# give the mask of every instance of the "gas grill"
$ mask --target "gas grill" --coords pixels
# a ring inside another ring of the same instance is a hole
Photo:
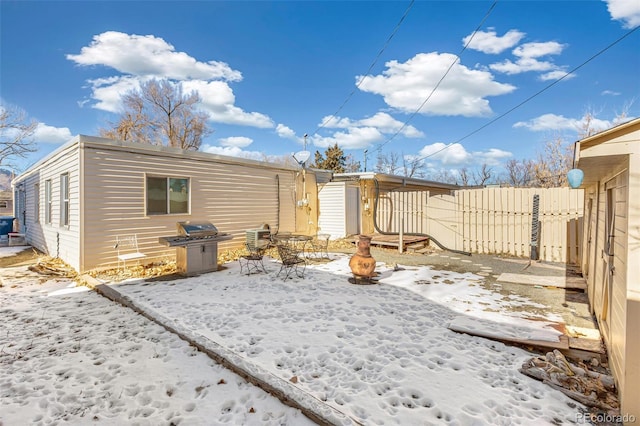
[[[217,246],[218,242],[224,241],[232,239],[231,234],[223,233],[219,233],[217,229],[212,223],[204,221],[198,222],[190,221],[176,223],[178,235],[163,237],[159,237],[159,243],[171,247],[176,247],[176,261],[178,272],[184,275],[189,276],[217,270]]]

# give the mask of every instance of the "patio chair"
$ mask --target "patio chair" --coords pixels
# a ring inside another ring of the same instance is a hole
[[[264,248],[258,247],[253,247],[249,243],[245,243],[246,251],[247,249],[248,254],[240,256],[239,261],[241,269],[241,274],[247,275],[251,275],[253,273],[258,273],[262,272],[267,273],[267,271],[263,263]]]
[[[306,268],[306,260],[300,256],[300,251],[294,247],[284,244],[279,244],[276,246],[281,262],[281,267],[276,276],[280,276],[281,272],[285,272],[284,281],[293,273],[300,278],[304,278],[304,272]]]
[[[317,259],[329,259],[328,250],[328,246],[330,235],[328,234],[317,234],[311,241],[311,250],[309,253],[309,255]]]
[[[146,257],[146,255],[140,252],[138,245],[137,235],[132,235],[116,236],[116,242],[114,247],[117,251],[118,269],[120,269],[120,264],[123,263],[123,269],[126,269],[126,262],[132,260],[138,260]]]

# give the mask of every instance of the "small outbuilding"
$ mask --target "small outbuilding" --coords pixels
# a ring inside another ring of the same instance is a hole
[[[583,246],[581,256],[581,268],[587,280],[590,304],[608,349],[609,360],[619,391],[621,402],[621,414],[640,420],[640,338],[638,332],[640,328],[640,196],[640,119],[635,119],[576,142],[574,165],[584,173],[583,185],[585,197],[585,218],[583,230]]]

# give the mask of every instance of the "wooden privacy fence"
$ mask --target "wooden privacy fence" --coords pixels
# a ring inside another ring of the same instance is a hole
[[[376,217],[379,228],[386,232],[398,232],[427,234],[447,248],[475,253],[504,254],[521,257],[531,257],[534,194],[539,196],[538,220],[540,224],[538,240],[538,255],[540,260],[559,262],[578,263],[583,211],[583,191],[566,188],[481,188],[456,191],[453,196],[449,195],[429,196],[429,192],[390,192],[380,195]]]

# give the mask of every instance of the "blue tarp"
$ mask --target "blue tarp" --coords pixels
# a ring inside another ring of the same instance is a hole
[[[13,231],[13,225],[14,217],[6,216],[0,216],[0,235],[7,235],[11,232]]]

